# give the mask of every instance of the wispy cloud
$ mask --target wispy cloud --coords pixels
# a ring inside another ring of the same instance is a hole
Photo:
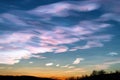
[[[115,52],[111,52],[109,53],[108,54],[108,55],[113,56],[117,56],[119,54]]]
[[[29,52],[25,50],[13,50],[9,51],[0,51],[0,64],[7,64],[11,65],[17,63],[22,59],[26,59],[30,58],[30,52]]]
[[[103,64],[105,65],[102,64],[100,65],[95,65],[95,69],[100,70],[104,70],[109,68],[111,66],[109,65]]]
[[[83,68],[73,68],[75,69],[65,71],[66,73],[77,72],[83,73],[87,71]]]
[[[95,65],[95,68],[98,70],[105,69],[109,69],[112,65],[120,63],[120,60],[114,60],[110,61],[107,61],[102,64],[99,64]]]
[[[102,47],[104,45],[102,43],[94,41],[89,41],[85,44],[87,45],[75,47],[77,49],[88,49],[94,47]]]
[[[32,60],[31,62],[30,60],[29,64],[33,64]]]
[[[65,52],[69,49],[66,47],[60,47],[54,51],[56,52],[54,53],[60,53]]]
[[[72,10],[84,12],[92,11],[97,9],[101,6],[100,5],[94,2],[86,1],[81,2],[83,1],[79,2],[81,1],[66,2],[68,1],[64,2],[66,1],[62,2],[60,2],[52,4],[41,6],[38,7],[32,10],[28,11],[29,13],[34,14],[40,16],[46,16],[44,15],[51,16],[68,16],[69,15],[69,11]]]
[[[15,43],[19,42],[20,43],[24,43],[30,40],[33,36],[33,34],[31,34],[19,33],[15,32],[17,33],[7,34],[1,36],[2,39],[0,39],[0,43],[3,44]]]
[[[56,67],[59,67],[60,65],[61,64],[57,64]]]
[[[84,58],[76,58],[74,62],[72,63],[75,64],[79,64],[80,62],[84,60]]]
[[[69,64],[67,64],[63,66],[60,67],[67,68],[69,67]]]
[[[63,66],[60,67],[65,68],[72,69],[76,67],[74,66],[69,65],[71,64],[67,64]]]
[[[54,53],[63,53],[69,51],[75,51],[81,49],[88,49],[96,47],[103,47],[105,42],[107,42],[111,40],[112,39],[112,35],[108,33],[101,33],[105,30],[103,29],[108,29],[108,28],[113,25],[94,19],[88,20],[83,19],[79,20],[76,24],[67,26],[65,25],[61,25],[61,23],[60,22],[56,22],[58,18],[61,17],[72,16],[76,16],[72,13],[76,12],[86,12],[93,11],[100,8],[100,4],[96,2],[88,1],[62,1],[64,2],[59,2],[51,4],[46,5],[38,6],[35,8],[28,11],[17,10],[5,12],[1,14],[0,15],[0,23],[2,24],[0,28],[0,52],[6,54],[5,56],[1,56],[4,54],[0,54],[1,55],[0,64],[11,64],[18,63],[21,59],[25,58],[23,56],[29,53],[29,57],[28,59],[32,57],[37,58],[46,58],[43,56],[37,56],[43,53],[51,52]],[[63,22],[65,20],[59,20],[63,23],[68,24],[73,22],[75,21],[71,19],[70,23],[69,21]],[[11,59],[10,61],[12,62],[8,62],[8,57],[10,54],[12,58],[9,59]],[[102,18],[106,18],[105,14],[99,18],[98,19]],[[81,45],[77,44],[78,43],[82,43],[84,40],[85,44]],[[23,54],[18,57],[15,57],[20,53]],[[76,64],[78,63],[82,60],[78,60],[79,61],[74,63]],[[48,19],[50,16],[50,19],[46,20],[46,16]],[[25,50],[22,53],[21,50]],[[74,13],[78,15],[80,14],[76,13]],[[119,18],[115,18],[115,20],[118,19]],[[54,19],[55,16],[57,19]],[[12,53],[14,52],[15,54]]]
[[[120,15],[113,13],[106,13],[102,15],[98,20],[105,21],[113,20],[116,21],[120,22]]]
[[[71,69],[75,68],[75,66],[70,66],[67,68]]]
[[[52,66],[54,64],[52,63],[47,63],[44,65],[48,66]]]
[[[18,19],[20,18],[12,14],[6,13],[5,13],[1,15],[2,17],[3,18],[11,23],[13,23],[17,25],[26,26],[28,25],[24,22],[25,21]]]

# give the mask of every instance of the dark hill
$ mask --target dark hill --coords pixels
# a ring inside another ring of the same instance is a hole
[[[0,76],[0,80],[54,80],[56,79],[48,78],[42,78],[30,76]]]

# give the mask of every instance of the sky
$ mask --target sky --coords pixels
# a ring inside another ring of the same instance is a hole
[[[120,4],[120,0],[0,0],[0,57],[0,75],[27,75],[47,77],[54,77],[79,76],[91,73],[94,70],[99,70],[114,71],[120,69],[120,9],[119,11]]]

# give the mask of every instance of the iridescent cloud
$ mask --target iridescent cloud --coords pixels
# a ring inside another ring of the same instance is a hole
[[[78,2],[80,1],[62,1],[64,2],[60,2],[41,6],[37,6],[36,8],[29,10],[25,11],[21,10],[16,10],[5,12],[1,14],[0,15],[0,22],[2,25],[2,27],[0,27],[0,53],[7,53],[3,57],[2,54],[0,58],[1,64],[10,64],[18,63],[21,59],[25,58],[23,56],[27,54],[26,52],[30,53],[29,54],[28,60],[32,57],[39,58],[47,58],[43,56],[37,56],[42,54],[43,53],[51,52],[54,53],[63,53],[69,51],[75,51],[81,49],[87,49],[97,47],[103,47],[105,42],[107,42],[111,40],[112,39],[112,35],[108,33],[102,33],[104,30],[112,26],[111,24],[103,22],[102,23],[100,19],[107,18],[105,14],[97,19],[86,20],[81,19],[76,23],[72,25],[67,26],[65,25],[59,25],[62,24],[58,22],[54,22],[60,17],[62,18],[68,16],[74,16],[74,15],[73,11],[77,11],[78,13],[75,13],[75,14],[79,15],[78,12],[88,12],[93,11],[98,9],[102,6],[96,2],[86,1]],[[11,62],[8,62],[7,59],[9,54],[12,54]],[[119,20],[116,16],[117,15],[111,15],[114,16],[110,19]],[[19,52],[24,55],[20,57],[16,57],[16,54],[19,54]],[[79,43],[83,43],[81,42],[85,42],[86,43],[82,45],[76,44]],[[65,21],[67,22],[62,22],[68,24],[70,23],[70,22]],[[54,20],[53,22],[54,18],[58,18],[55,21]],[[25,52],[21,52],[21,50],[25,50]],[[7,50],[9,52],[3,52]],[[46,19],[46,17],[48,18],[50,19]],[[71,20],[71,24],[73,21]],[[15,52],[18,51],[18,53]],[[14,52],[16,53],[11,53]]]
[[[38,7],[32,10],[28,11],[28,13],[29,13],[40,16],[45,16],[43,17],[47,16],[51,17],[52,16],[64,16],[62,17],[67,16],[68,16],[71,9],[72,10],[83,12],[86,12],[95,10],[99,8],[101,6],[95,2],[85,1],[81,2],[79,1],[67,2],[63,1],[65,2],[60,2],[52,4],[41,6]]]

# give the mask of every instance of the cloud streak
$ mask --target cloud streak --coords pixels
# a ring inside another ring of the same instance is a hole
[[[52,66],[54,64],[52,63],[47,63],[44,65],[48,66]]]
[[[113,56],[117,56],[119,54],[115,52],[111,52],[107,55]]]
[[[115,60],[111,61],[107,61],[102,64],[95,65],[95,68],[98,70],[105,69],[109,69],[112,65],[119,64],[120,62],[120,60]]]
[[[52,4],[41,6],[38,7],[32,10],[31,10],[27,12],[38,16],[45,16],[46,15],[50,17],[53,16],[64,16],[62,17],[67,16],[68,16],[71,9],[72,10],[83,12],[86,12],[95,10],[99,8],[100,6],[100,5],[94,2],[95,3],[93,3],[89,1],[82,1],[84,2],[80,1],[82,2],[79,1],[67,2],[63,1],[65,2],[60,2]]]

